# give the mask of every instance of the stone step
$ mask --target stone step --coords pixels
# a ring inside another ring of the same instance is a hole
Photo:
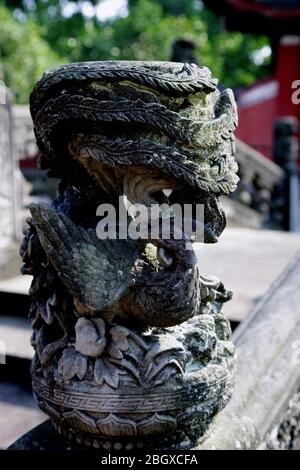
[[[0,293],[9,293],[23,295],[27,295],[29,290],[32,279],[32,276],[19,274],[19,275],[0,280]]]
[[[33,354],[33,349],[30,344],[30,339],[32,332],[30,324],[27,320],[30,303],[30,299],[28,293],[32,277],[19,275],[11,278],[0,281],[0,354],[8,356],[26,359],[31,359]]]
[[[6,382],[1,381],[0,386],[0,449],[5,449],[17,439],[27,432],[33,427],[43,422],[48,417],[40,411],[32,395],[31,390],[24,386],[24,385],[14,381]]]

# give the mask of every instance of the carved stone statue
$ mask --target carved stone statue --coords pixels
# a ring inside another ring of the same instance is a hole
[[[36,352],[32,365],[33,390],[40,408],[50,416],[57,431],[76,445],[107,449],[154,448],[191,448],[208,428],[213,417],[229,400],[233,383],[235,354],[228,321],[221,312],[222,304],[232,296],[216,278],[199,274],[195,253],[184,234],[178,239],[174,236],[143,239],[99,239],[96,232],[98,205],[105,203],[118,207],[120,196],[126,196],[130,202],[149,206],[167,200],[171,204],[202,204],[204,208],[204,243],[215,243],[225,226],[225,216],[218,202],[218,196],[234,190],[237,182],[233,135],[237,120],[235,102],[230,90],[219,93],[208,69],[189,64],[165,62],[93,62],[67,65],[46,73],[31,92],[31,109],[37,143],[41,151],[41,167],[48,170],[48,176],[61,179],[58,194],[51,207],[41,204],[31,205],[31,213],[21,250],[24,274],[32,274],[30,319],[33,329],[32,343]],[[124,222],[117,218],[117,232]]]

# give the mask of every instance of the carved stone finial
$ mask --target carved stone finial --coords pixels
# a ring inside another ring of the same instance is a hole
[[[126,196],[130,202],[142,204],[148,208],[155,203],[202,204],[204,208],[204,242],[215,243],[225,226],[225,216],[218,202],[218,196],[234,190],[237,182],[233,135],[237,120],[234,98],[230,90],[219,93],[208,69],[189,64],[161,62],[92,62],[64,66],[44,74],[31,94],[31,110],[38,145],[42,153],[41,166],[49,171],[47,175],[60,178],[59,192],[51,207],[41,204],[31,206],[31,218],[21,249],[24,264],[22,272],[33,274],[30,317],[34,331],[32,342],[36,352],[32,365],[33,389],[40,407],[50,416],[58,431],[79,445],[118,449],[148,446],[190,448],[207,429],[214,415],[226,405],[231,393],[235,361],[229,323],[221,313],[222,304],[232,296],[216,278],[199,274],[195,251],[186,245],[186,233],[177,239],[174,231],[169,238],[148,236],[144,239],[121,238],[102,240],[96,235],[97,207],[105,203],[117,207],[120,196]],[[118,236],[124,221],[117,217],[115,223]]]

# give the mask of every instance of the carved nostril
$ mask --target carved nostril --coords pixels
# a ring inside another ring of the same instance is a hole
[[[161,264],[165,267],[170,267],[173,263],[173,258],[169,251],[162,247],[159,247],[157,251],[157,258],[160,263]]]

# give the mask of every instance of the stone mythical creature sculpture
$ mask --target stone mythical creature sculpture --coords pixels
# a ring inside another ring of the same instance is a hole
[[[58,194],[51,206],[41,204],[33,205],[21,249],[23,273],[32,275],[30,318],[34,332],[31,340],[36,352],[32,365],[33,390],[40,407],[50,416],[57,430],[76,445],[115,449],[151,446],[158,448],[191,448],[207,429],[213,417],[229,400],[233,382],[235,355],[228,321],[221,312],[222,304],[232,296],[215,277],[200,275],[194,249],[186,249],[185,234],[179,239],[158,237],[145,239],[99,239],[96,233],[98,205],[105,203],[117,206],[120,196],[126,196],[131,203],[142,203],[148,207],[166,200],[171,204],[202,204],[204,208],[204,243],[215,243],[225,226],[225,218],[217,197],[234,190],[237,182],[233,135],[237,120],[234,99],[230,89],[220,93],[208,69],[194,65],[163,62],[92,62],[67,65],[45,73],[32,92],[30,104],[37,143],[41,152],[40,165],[50,176],[60,179]],[[116,220],[117,231],[121,222]]]

